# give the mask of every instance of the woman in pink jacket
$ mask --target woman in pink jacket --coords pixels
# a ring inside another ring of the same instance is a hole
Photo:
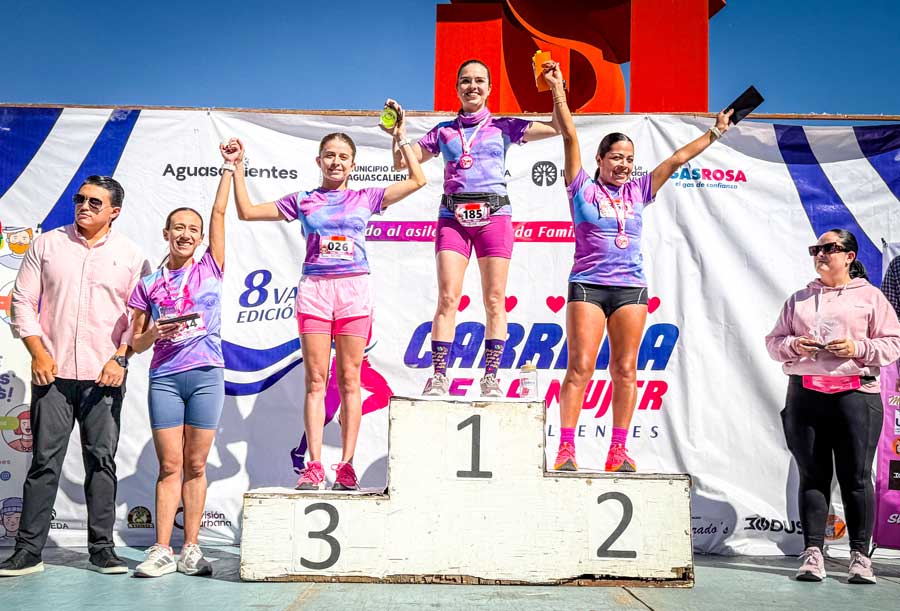
[[[881,429],[883,413],[878,378],[879,369],[900,358],[900,325],[896,314],[880,290],[869,284],[864,267],[857,259],[858,244],[852,232],[835,228],[823,234],[809,250],[819,277],[787,300],[776,325],[765,341],[771,358],[782,362],[784,372],[790,376],[785,406],[781,414],[786,441],[799,469],[799,506],[806,549],[801,556],[802,563],[796,577],[803,581],[821,581],[826,577],[822,552],[834,467],[840,488],[850,540],[851,554],[848,580],[852,583],[875,583],[875,579],[868,553],[873,526],[875,504],[871,469]]]

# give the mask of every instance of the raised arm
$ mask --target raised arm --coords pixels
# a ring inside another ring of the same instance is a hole
[[[247,191],[244,173],[244,145],[239,139],[233,139],[240,150],[240,156],[235,163],[234,181],[236,206],[239,219],[249,221],[270,221],[285,220],[273,201],[257,204],[251,202]]]
[[[558,127],[564,141],[565,165],[564,173],[567,186],[572,183],[575,179],[582,167],[579,144],[573,119],[567,104],[564,82],[561,71],[557,62],[545,62],[543,65],[545,78],[551,88],[554,102],[553,113],[553,123]]]
[[[392,184],[386,188],[381,208],[386,208],[411,194],[424,186],[427,182],[419,161],[407,136],[401,113],[397,125],[393,128],[394,138],[394,147],[399,149],[406,165],[409,169],[409,178]]]
[[[224,269],[225,251],[225,215],[234,171],[223,167],[209,222],[209,249],[219,268]],[[243,149],[238,140],[233,138],[227,142],[220,144],[220,151],[226,164],[234,165],[238,160],[242,161]]]
[[[393,99],[387,99],[385,105],[394,108],[398,115],[398,120],[394,127],[390,129],[385,128],[381,126],[382,129],[392,135],[394,139],[392,143],[393,167],[396,170],[406,169],[408,165],[406,160],[406,156],[412,154],[420,164],[432,159],[435,156],[429,151],[423,149],[417,142],[411,143],[409,151],[402,153],[398,144],[397,131],[403,126],[405,140],[405,132],[404,111],[401,105]]]
[[[662,162],[654,169],[651,175],[651,189],[654,196],[670,176],[680,167],[697,156],[712,144],[728,130],[730,125],[729,120],[734,111],[730,108],[727,112],[723,111],[717,114],[715,126],[693,141],[677,150],[673,155]]]

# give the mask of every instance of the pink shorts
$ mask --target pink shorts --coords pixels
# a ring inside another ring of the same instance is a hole
[[[303,276],[298,286],[296,305],[299,333],[304,334],[308,333],[368,337],[371,332],[374,297],[370,285],[368,273],[359,275],[331,277],[323,276]]]
[[[459,253],[468,259],[471,255],[473,244],[477,258],[490,256],[511,259],[514,239],[511,216],[507,215],[490,216],[490,222],[486,226],[468,228],[464,227],[454,218],[439,218],[437,226],[437,236],[435,242],[435,253],[444,250],[450,250]]]

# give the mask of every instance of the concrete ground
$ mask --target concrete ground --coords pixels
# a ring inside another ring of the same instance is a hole
[[[213,578],[187,577],[178,573],[155,579],[139,579],[123,575],[104,576],[88,570],[86,549],[47,548],[44,555],[45,572],[22,577],[0,579],[0,610],[59,611],[92,607],[104,610],[183,609],[229,611],[233,609],[310,611],[446,609],[450,610],[569,611],[610,609],[715,611],[724,610],[763,609],[767,611],[829,610],[884,611],[900,608],[900,559],[880,560],[875,563],[879,583],[873,586],[851,585],[846,582],[847,560],[831,559],[827,560],[828,579],[822,584],[799,583],[791,579],[798,562],[795,558],[697,556],[695,588],[492,586],[271,583],[244,583],[239,580],[239,550],[235,547],[208,547],[205,551],[214,564]],[[118,552],[134,567],[143,557],[143,549],[119,547]]]

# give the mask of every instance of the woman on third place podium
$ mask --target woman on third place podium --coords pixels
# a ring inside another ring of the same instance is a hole
[[[731,112],[720,112],[713,127],[662,162],[650,173],[631,181],[635,151],[633,141],[623,133],[610,133],[601,140],[596,157],[598,167],[592,178],[583,168],[575,126],[567,102],[562,76],[557,64],[547,62],[544,75],[553,93],[555,119],[560,126],[564,140],[566,185],[575,231],[574,264],[570,275],[566,319],[568,364],[560,395],[561,431],[560,445],[554,469],[577,471],[574,436],[587,384],[594,373],[596,360],[605,329],[610,343],[610,374],[612,381],[613,433],[605,467],[607,471],[636,471],[635,463],[626,453],[626,440],[636,402],[636,362],[647,314],[648,297],[641,252],[642,215],[646,206],[653,202],[655,195],[676,169],[701,153],[727,131]]]
[[[325,399],[333,340],[341,404],[342,458],[333,468],[336,474],[333,490],[358,490],[358,480],[352,464],[361,420],[360,375],[365,346],[372,327],[374,295],[366,253],[365,229],[370,218],[424,186],[427,180],[413,154],[402,123],[393,133],[398,147],[407,160],[410,176],[385,188],[348,189],[348,182],[355,166],[356,147],[352,139],[344,133],[330,133],[321,140],[316,161],[323,177],[320,186],[312,190],[289,194],[278,200],[254,205],[250,201],[244,180],[242,164],[238,164],[235,182],[236,201],[239,219],[253,221],[298,221],[306,246],[303,274],[298,286],[296,310],[306,377],[304,418],[310,459],[300,474],[297,490],[318,490],[324,486],[325,473],[320,459],[326,410]]]
[[[851,552],[849,568],[849,583],[876,583],[868,551],[876,512],[871,468],[882,429],[883,409],[878,378],[879,370],[900,358],[900,324],[893,308],[881,292],[867,281],[866,271],[857,257],[858,245],[854,234],[840,228],[824,232],[810,251],[818,278],[789,297],[772,332],[766,337],[766,346],[772,358],[783,363],[783,370],[789,377],[785,406],[781,414],[786,441],[799,469],[799,507],[805,545],[796,579],[803,581],[822,581],[826,576],[822,551],[833,475],[836,471],[844,507]]]
[[[455,334],[455,319],[461,297],[465,272],[474,248],[480,271],[484,306],[486,314],[485,339],[485,371],[480,383],[481,395],[487,397],[504,396],[496,378],[507,335],[505,292],[514,239],[510,205],[505,178],[507,149],[514,143],[521,144],[558,135],[556,124],[508,117],[494,117],[486,106],[491,87],[490,71],[483,62],[473,59],[465,62],[459,67],[456,87],[461,106],[456,119],[439,123],[411,147],[413,154],[420,163],[439,155],[444,155],[444,194],[441,201],[435,244],[439,296],[432,327],[431,344],[433,375],[426,384],[423,395],[438,396],[449,394],[450,382],[446,375]],[[395,168],[406,167],[396,145],[393,150]]]

